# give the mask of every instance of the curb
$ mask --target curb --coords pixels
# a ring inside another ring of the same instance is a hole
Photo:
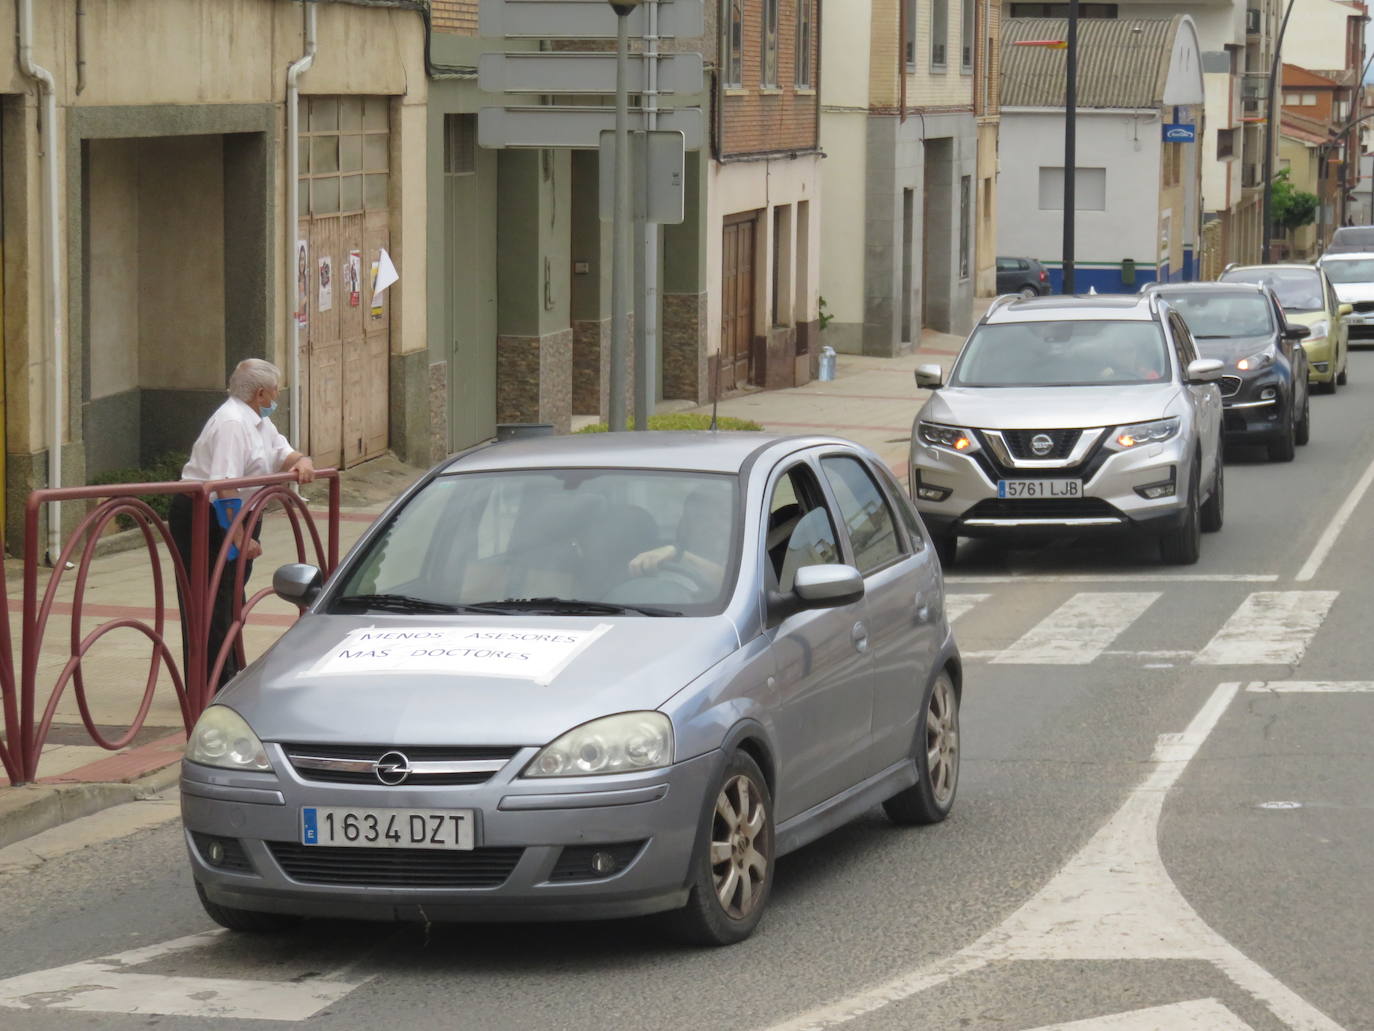
[[[0,849],[52,828],[117,805],[141,800],[175,787],[180,776],[180,762],[176,762],[129,783],[96,783],[61,785],[30,784],[0,791]]]

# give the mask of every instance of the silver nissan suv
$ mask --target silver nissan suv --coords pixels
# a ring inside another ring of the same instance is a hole
[[[1182,318],[1156,293],[1132,296],[998,298],[964,344],[945,383],[938,365],[921,365],[916,371],[917,385],[934,391],[916,416],[910,450],[910,491],[946,566],[954,562],[958,537],[1059,536],[1128,531],[1157,537],[1164,562],[1190,565],[1199,559],[1200,532],[1220,530],[1223,518],[1222,399],[1217,382],[1224,368],[1220,361],[1201,358]]]

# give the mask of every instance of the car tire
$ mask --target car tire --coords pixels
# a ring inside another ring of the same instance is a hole
[[[1295,443],[1299,445],[1308,445],[1310,438],[1310,390],[1304,393],[1302,413],[1295,429]]]
[[[1207,502],[1202,505],[1200,512],[1200,528],[1202,532],[1213,533],[1221,530],[1224,520],[1224,464],[1219,450],[1217,458],[1213,491]]]
[[[1319,392],[1328,395],[1334,395],[1337,391],[1338,383],[1337,381],[1339,377],[1333,376],[1328,382],[1317,384]]]
[[[302,918],[294,915],[246,910],[220,905],[210,900],[200,882],[196,880],[195,887],[204,911],[214,922],[231,931],[251,933],[267,933],[284,931],[296,926],[301,922]]]
[[[1279,436],[1268,443],[1267,447],[1269,460],[1275,462],[1291,462],[1295,455],[1295,443],[1296,433],[1295,420],[1290,407],[1285,427]]]
[[[1019,293],[1022,298],[1029,299],[1040,296],[1038,288],[1031,285],[1024,285],[1020,288]]]
[[[699,840],[692,859],[688,903],[667,917],[678,938],[695,945],[720,946],[734,944],[748,937],[761,918],[770,894],[774,867],[774,833],[772,801],[765,778],[756,762],[747,754],[738,751],[730,757],[709,794]]]
[[[1348,384],[1348,348],[1345,357],[1345,362],[1336,378],[1337,382],[1340,386],[1344,386]]]
[[[1198,499],[1198,473],[1195,468],[1190,478],[1189,492],[1184,520],[1180,526],[1161,535],[1159,541],[1162,560],[1169,565],[1189,565],[1197,563],[1200,553],[1200,515]]]
[[[942,569],[951,569],[955,564],[957,552],[958,536],[951,534],[932,534],[932,543]]]
[[[918,778],[917,783],[884,801],[883,808],[890,819],[902,825],[927,825],[943,821],[951,810],[957,789],[959,769],[959,696],[948,673],[942,671],[931,684],[924,697],[913,752]]]

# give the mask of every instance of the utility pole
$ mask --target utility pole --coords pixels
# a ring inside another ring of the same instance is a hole
[[[1272,211],[1272,196],[1273,164],[1275,148],[1276,98],[1277,83],[1281,57],[1281,48],[1294,1],[1289,0],[1275,44],[1269,72],[1267,91],[1263,172],[1264,188],[1262,210],[1262,249],[1260,259],[1263,264],[1271,261]]]
[[[626,295],[629,275],[626,239],[630,218],[630,147],[628,127],[628,17],[643,0],[610,0],[610,4],[617,17],[617,42],[615,119],[614,216],[612,222],[612,306],[609,423],[610,431],[626,430],[626,377],[628,305]]]
[[[643,99],[644,121],[643,147],[639,149],[640,166],[636,171],[640,185],[636,195],[634,235],[636,271],[635,341],[635,430],[647,430],[649,418],[654,412],[657,392],[658,314],[658,281],[659,226],[648,219],[650,151],[650,134],[657,130],[658,102],[658,26],[659,0],[643,0],[647,7],[643,41],[644,83]]]
[[[1076,138],[1077,46],[1079,7],[1079,0],[1070,0],[1068,16],[1065,95],[1065,150],[1063,178],[1062,294],[1069,295],[1075,294],[1075,246]]]

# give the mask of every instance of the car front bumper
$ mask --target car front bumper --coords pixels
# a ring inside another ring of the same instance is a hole
[[[1289,403],[1280,379],[1266,369],[1253,379],[1243,381],[1234,396],[1223,397],[1223,430],[1228,444],[1261,443],[1282,435],[1289,421]],[[1268,390],[1273,395],[1267,398],[1262,395]]]
[[[1370,340],[1374,339],[1374,313],[1355,313],[1345,318],[1348,334],[1350,339]]]
[[[238,909],[324,917],[389,921],[554,920],[633,916],[680,907],[687,899],[690,862],[708,793],[720,768],[721,752],[710,752],[646,774],[522,781],[516,775],[537,751],[526,748],[484,784],[423,788],[327,783],[303,780],[276,745],[268,744],[276,774],[239,773],[182,762],[182,816],[193,875],[211,902]],[[476,850],[469,852],[300,845],[302,806],[391,807],[413,809],[469,809],[474,812]],[[589,855],[596,845],[617,858],[616,869],[600,877],[572,860]],[[210,862],[215,840],[231,861]],[[404,883],[412,877],[425,886]]]
[[[1135,532],[1158,534],[1179,526],[1186,515],[1187,471],[1179,439],[1112,454],[1084,479],[1082,499],[1005,501],[998,498],[997,481],[971,456],[921,444],[913,450],[910,482],[922,520],[937,534],[976,537]],[[1173,480],[1174,495],[1155,499],[1144,498],[1136,489]],[[915,492],[922,485],[951,489],[943,502],[922,498]],[[1035,478],[1078,478],[1070,469],[1058,474],[1043,472]],[[1006,478],[1018,478],[1017,472],[1007,472]]]
[[[1309,367],[1309,383],[1328,383],[1334,379],[1338,371],[1335,366],[1336,360],[1336,339],[1329,335],[1317,341],[1303,340],[1302,345],[1307,356]]]

